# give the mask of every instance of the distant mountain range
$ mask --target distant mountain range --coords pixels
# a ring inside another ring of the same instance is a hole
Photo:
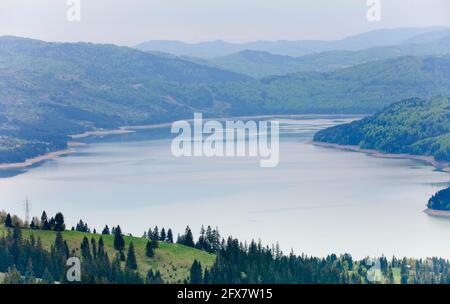
[[[283,55],[278,55],[263,51],[246,50],[223,57],[197,60],[189,59],[192,61],[213,66],[258,78],[273,75],[283,75],[297,72],[306,71],[327,72],[368,62],[406,56],[443,55],[450,54],[450,30],[433,32],[420,35],[408,40],[401,44],[389,46],[380,46],[356,51],[336,50],[307,55],[299,57],[294,57]]]
[[[21,161],[29,156],[65,147],[68,134],[78,133],[95,128],[114,128],[120,125],[174,120],[190,116],[193,111],[201,111],[208,115],[226,114],[226,107],[215,101],[207,87],[217,83],[222,85],[229,82],[249,80],[247,76],[178,59],[154,55],[129,48],[110,45],[97,45],[86,43],[51,43],[35,40],[13,37],[0,37],[0,162],[10,162]]]
[[[206,42],[194,43],[186,43],[178,41],[168,41],[154,40],[141,43],[135,47],[143,51],[155,51],[173,54],[179,56],[183,56],[203,58],[209,58],[222,57],[246,50],[251,50],[268,52],[274,54],[291,56],[295,57],[327,51],[338,50],[345,50],[352,51],[381,46],[396,45],[410,40],[419,39],[422,34],[442,31],[449,28],[439,27],[429,27],[427,28],[407,28],[385,29],[377,30],[333,41],[306,40],[292,41],[259,41],[244,43],[231,43],[219,40]]]
[[[374,57],[374,61],[326,72],[306,71],[286,75],[265,77],[257,79],[235,72],[171,55],[154,52],[143,52],[132,48],[86,43],[52,43],[16,37],[0,37],[0,163],[22,161],[26,158],[65,147],[68,140],[67,135],[102,128],[115,128],[119,126],[165,122],[192,117],[192,112],[202,112],[206,116],[231,116],[269,114],[328,113],[372,113],[396,101],[412,97],[426,98],[440,94],[450,94],[450,55],[398,57],[384,60]],[[290,61],[289,57],[268,54],[272,60],[285,64]],[[247,60],[262,61],[267,55],[257,57],[253,52],[246,52]],[[429,39],[424,35],[419,39]]]
[[[420,57],[410,56],[378,61],[374,61],[355,66],[326,73],[310,72],[304,72],[280,76],[273,76],[255,80],[225,84],[220,86],[215,86],[214,95],[219,99],[239,106],[231,107],[232,114],[238,114],[242,112],[253,114],[264,112],[289,114],[290,113],[372,113],[396,101],[414,97],[426,98],[440,94],[444,95],[450,93],[450,55],[444,56],[426,56]]]

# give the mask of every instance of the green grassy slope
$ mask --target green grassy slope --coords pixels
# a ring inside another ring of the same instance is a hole
[[[170,283],[176,283],[181,282],[188,277],[190,268],[194,260],[198,260],[206,267],[211,267],[215,259],[215,255],[189,247],[178,244],[172,244],[163,242],[159,242],[159,247],[155,251],[155,256],[151,259],[145,256],[145,248],[147,240],[143,238],[124,236],[127,251],[129,243],[133,242],[135,249],[139,272],[144,276],[151,269],[160,271],[164,281]],[[62,233],[64,241],[66,240],[70,249],[78,252],[81,242],[85,236],[89,239],[94,238],[98,241],[99,237],[103,237],[105,248],[110,258],[113,258],[117,252],[113,246],[114,237],[111,235],[104,235],[71,231],[65,231]],[[36,238],[40,238],[45,248],[49,249],[54,242],[56,236],[56,232],[50,231],[23,229],[22,231],[23,237],[28,238],[32,235]],[[0,235],[6,234],[7,230],[4,226],[0,226]]]

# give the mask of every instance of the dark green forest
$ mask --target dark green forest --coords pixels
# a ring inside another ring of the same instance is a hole
[[[386,258],[354,260],[350,254],[337,255],[333,254],[323,258],[291,253],[287,255],[280,250],[278,245],[270,247],[254,241],[248,244],[231,237],[223,240],[216,229],[201,229],[198,241],[194,241],[192,232],[188,226],[184,233],[178,236],[177,243],[194,248],[199,252],[206,251],[215,255],[214,263],[206,267],[197,260],[193,261],[188,277],[180,283],[203,284],[217,284],[221,283],[240,284],[266,284],[270,283],[303,284],[315,283],[320,284],[368,284],[375,283],[392,284],[396,283],[407,284],[450,283],[449,261],[441,258],[414,259],[408,258]],[[98,238],[82,220],[75,229],[86,233],[76,250],[72,248],[68,239],[64,239],[65,231],[64,216],[60,213],[49,219],[43,212],[43,222],[28,225],[15,216],[8,214],[1,217],[1,225],[5,226],[6,231],[0,238],[0,274],[5,284],[50,284],[57,283],[68,284],[72,283],[85,284],[103,283],[118,284],[160,284],[165,283],[159,272],[150,270],[144,276],[139,270],[140,266],[136,258],[138,252],[132,241],[125,247],[124,234],[118,225],[110,230],[107,225]],[[159,229],[155,227],[139,239],[147,240],[146,255],[150,260],[161,242],[172,242],[172,230]],[[81,281],[69,282],[66,277],[67,267],[66,262],[69,257],[79,257],[81,261]],[[33,236],[43,230],[52,232],[55,238],[49,250],[44,247],[40,237]],[[114,238],[115,256],[108,256],[107,244],[103,239],[111,234]],[[24,232],[30,232],[28,237],[24,237]]]
[[[439,191],[430,198],[427,205],[429,209],[439,210],[450,211],[450,187]]]
[[[404,153],[433,156],[436,160],[450,162],[450,104],[447,97],[435,97],[427,100],[415,98],[402,101],[387,107],[376,114],[358,121],[321,130],[314,137],[314,141],[345,145],[354,145],[364,149],[373,149],[388,153]]]

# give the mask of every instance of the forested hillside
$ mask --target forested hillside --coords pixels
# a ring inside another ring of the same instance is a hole
[[[267,52],[247,50],[222,57],[199,61],[199,62],[208,63],[214,66],[258,78],[265,77],[272,75],[281,75],[290,74],[298,72],[328,72],[361,64],[374,61],[385,60],[407,56],[426,56],[432,55],[437,56],[450,54],[450,30],[441,32],[425,34],[422,36],[402,44],[389,46],[380,46],[356,51],[342,50],[335,50],[329,51],[297,57],[278,55]]]
[[[450,188],[447,188],[439,191],[430,198],[427,205],[429,209],[439,210],[450,211]]]
[[[53,43],[13,37],[0,37],[0,162],[21,162],[27,158],[67,147],[68,135],[101,128],[108,129],[120,126],[165,122],[192,117],[192,112],[202,112],[205,116],[216,117],[269,114],[334,113],[372,113],[393,102],[412,97],[426,98],[438,94],[450,94],[450,56],[424,57],[404,57],[383,61],[376,61],[327,73],[308,72],[260,79],[253,79],[247,76],[161,54],[152,54],[125,47],[84,43]]]
[[[407,153],[421,155],[429,155],[440,161],[450,161],[450,105],[448,97],[436,97],[428,100],[418,99],[410,99],[399,102],[387,107],[373,116],[348,124],[332,127],[318,132],[314,137],[314,141],[346,145],[355,145],[365,149],[375,149],[383,152],[394,153]]]
[[[176,242],[171,229],[165,230],[161,227],[142,237],[133,237],[122,232],[120,226],[108,228],[107,226],[101,231],[91,231],[86,223],[80,221],[72,231],[64,225],[64,216],[60,213],[51,218],[44,219],[45,211],[40,219],[34,218],[31,224],[27,226],[21,219],[0,211],[0,273],[8,271],[12,266],[24,275],[28,272],[32,273],[34,278],[42,278],[47,277],[47,281],[66,281],[64,273],[66,269],[65,261],[70,256],[76,256],[82,259],[82,278],[85,283],[153,283],[157,282],[174,283],[183,283],[188,279],[191,266],[196,260],[206,267],[211,267],[215,259],[215,254]]]
[[[211,84],[245,80],[249,77],[230,72],[193,63],[188,61],[145,53],[129,48],[110,45],[97,45],[85,43],[48,43],[41,41],[12,37],[0,37],[0,162],[9,162],[22,161],[26,158],[66,147],[67,135],[97,128],[113,128],[126,124],[147,123],[174,120],[190,116],[193,111],[200,111],[212,115],[225,115],[226,106],[215,100],[207,86]]]
[[[440,94],[450,94],[450,55],[440,57],[404,57],[382,61],[375,61],[328,73],[307,72],[281,76],[267,77],[260,80],[230,83],[217,87],[215,94],[217,98],[239,104],[239,108],[231,108],[232,114],[238,114],[237,110],[253,114],[258,114],[262,111],[270,113],[326,113],[373,113],[394,102],[413,97],[426,98]]]
[[[160,284],[164,283],[227,284],[341,284],[396,283],[409,284],[450,283],[450,278],[448,272],[449,262],[441,258],[428,258],[417,260],[410,258],[399,259],[395,257],[357,260],[349,254],[337,255],[333,254],[323,257],[290,254],[286,255],[276,246],[268,247],[254,241],[245,244],[231,237],[226,240],[222,239],[216,230],[202,229],[197,242],[193,238],[192,233],[188,227],[185,233],[178,238],[176,245],[169,235],[155,228],[142,237],[125,236],[119,225],[110,230],[106,225],[101,233],[89,231],[87,225],[81,221],[74,231],[66,231],[64,216],[60,213],[48,220],[44,212],[40,221],[35,217],[29,225],[14,216],[1,211],[0,216],[0,284],[39,284],[70,283],[93,284],[105,283],[120,284]],[[81,281],[69,282],[66,274],[69,268],[65,262],[72,257],[80,258]]]

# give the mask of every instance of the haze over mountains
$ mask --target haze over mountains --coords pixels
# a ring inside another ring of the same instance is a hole
[[[311,54],[296,57],[287,55],[272,48],[261,48],[259,42],[235,45],[241,47],[245,45],[248,49],[241,50],[224,56],[209,58],[209,56],[193,57],[187,55],[195,53],[197,49],[204,47],[203,53],[208,51],[207,42],[193,45],[184,44],[183,51],[176,49],[166,48],[161,45],[152,45],[156,48],[150,52],[168,56],[177,57],[204,65],[208,65],[244,74],[255,78],[259,78],[272,75],[282,75],[305,71],[327,72],[360,64],[371,61],[394,58],[404,56],[442,55],[450,53],[450,29],[446,28],[435,27],[426,29],[407,29],[374,31],[334,42],[324,42],[336,45],[336,49],[323,51],[320,47],[318,52],[311,49]],[[296,44],[300,47],[312,43],[309,41],[269,42],[274,46],[279,45],[280,50],[286,50],[282,44]],[[223,54],[228,49],[223,44],[221,49],[218,43],[214,46],[210,44],[212,53],[218,46]],[[366,48],[358,49],[363,46],[371,46]],[[171,54],[163,53],[170,50]]]
[[[290,41],[259,41],[244,43],[231,43],[220,40],[196,43],[186,43],[179,41],[171,41],[153,40],[141,43],[135,47],[143,51],[155,51],[169,53],[179,56],[183,56],[205,58],[212,58],[225,56],[245,50],[265,51],[274,54],[291,56],[295,57],[332,50],[344,50],[353,51],[380,46],[396,45],[432,32],[439,32],[448,29],[444,27],[430,27],[428,28],[409,28],[387,29],[376,30],[369,32],[333,41],[308,40]]]
[[[299,57],[294,57],[283,55],[276,55],[268,52],[247,50],[236,53],[223,57],[215,58],[203,61],[213,66],[218,67],[245,74],[256,78],[272,75],[281,75],[303,71],[308,71],[327,72],[371,61],[387,59],[405,56],[441,55],[450,53],[450,29],[436,32],[424,34],[415,37],[397,45],[381,46],[356,51],[340,50],[327,51],[319,53],[307,55]]]
[[[440,94],[450,94],[450,53],[448,49],[449,38],[442,29],[405,29],[376,32],[339,42],[357,48],[369,37],[379,37],[366,45],[380,44],[382,36],[386,43],[400,42],[395,46],[384,46],[356,51],[337,50],[295,58],[258,51],[245,51],[239,55],[248,62],[254,62],[254,66],[245,71],[208,61],[152,52],[143,52],[132,48],[88,43],[53,43],[16,37],[0,37],[0,162],[22,161],[26,158],[65,147],[70,134],[101,128],[115,128],[122,125],[157,123],[192,117],[192,112],[203,112],[205,116],[234,116],[267,114],[338,113],[372,113],[394,102],[413,97],[426,98]],[[257,80],[243,73],[255,76],[265,76]],[[234,65],[243,68],[244,64]]]

